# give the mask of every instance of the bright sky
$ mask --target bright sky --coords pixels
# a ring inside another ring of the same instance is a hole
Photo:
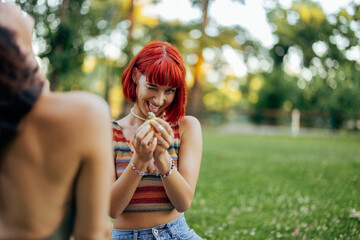
[[[209,14],[210,18],[214,19],[218,23],[226,26],[239,25],[247,29],[251,33],[253,37],[261,41],[265,47],[271,47],[274,42],[269,25],[267,22],[264,7],[263,9],[263,4],[267,2],[266,0],[245,0],[245,5],[232,0],[216,0],[210,4]],[[189,0],[163,0],[159,4],[149,7],[144,10],[144,14],[149,15],[155,15],[167,20],[173,20],[178,19],[185,22],[193,20],[197,20],[201,18],[201,13],[199,9],[192,6]],[[319,2],[326,13],[333,13],[338,11],[342,7],[346,7],[352,0],[315,0],[315,2]],[[287,8],[291,5],[292,1],[290,0],[280,0],[280,3]],[[354,0],[356,2],[360,2],[360,0]]]

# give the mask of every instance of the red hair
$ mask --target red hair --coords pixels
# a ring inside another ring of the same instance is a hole
[[[165,86],[170,86],[176,88],[175,97],[171,104],[165,110],[166,120],[170,122],[175,122],[184,117],[185,115],[185,110],[187,102],[187,92],[185,78],[186,71],[185,69],[184,62],[181,55],[175,47],[169,43],[165,42],[155,41],[146,45],[131,61],[122,74],[122,81],[124,97],[134,103],[136,100],[136,85],[132,78],[134,68],[136,68],[138,72],[146,76],[146,78],[149,83]]]

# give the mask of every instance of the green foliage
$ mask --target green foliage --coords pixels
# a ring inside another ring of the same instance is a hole
[[[280,82],[287,89],[267,88],[260,92],[260,99],[265,99],[268,103],[259,103],[255,105],[255,109],[266,108],[280,109],[282,105],[276,103],[287,100],[293,105],[303,111],[312,111],[317,115],[322,115],[322,118],[330,118],[331,126],[336,129],[341,127],[346,119],[359,119],[360,102],[358,96],[360,91],[359,82],[359,60],[350,56],[350,52],[359,45],[359,33],[355,26],[360,25],[356,20],[359,9],[355,3],[349,8],[354,11],[342,9],[335,15],[326,16],[318,4],[310,0],[298,0],[293,2],[291,9],[284,9],[278,4],[273,8],[268,10],[268,18],[274,27],[274,33],[279,40],[269,51],[274,63],[274,71],[266,75],[269,82],[265,87],[274,83],[274,78],[279,77],[276,82]],[[299,72],[292,72],[286,68],[291,54],[295,55],[300,59]],[[294,89],[292,84],[284,83],[291,75],[292,81],[299,86],[298,90]],[[291,95],[296,95],[296,99],[291,99]],[[275,100],[269,99],[268,96],[273,96]],[[293,94],[284,94],[284,90]],[[282,68],[282,74],[277,71]]]
[[[201,117],[201,108],[222,115],[221,119],[226,119],[226,112],[237,110],[254,112],[258,115],[253,118],[258,120],[264,110],[272,110],[281,111],[286,103],[288,107],[301,109],[302,114],[319,115],[324,122],[332,122],[332,128],[340,128],[347,119],[360,119],[360,60],[350,53],[358,47],[359,40],[360,10],[359,4],[351,3],[349,7],[329,16],[325,15],[318,4],[310,0],[294,0],[290,9],[285,9],[275,1],[274,7],[266,9],[269,22],[273,27],[273,32],[278,40],[271,49],[266,49],[244,29],[238,26],[226,27],[218,25],[213,19],[209,19],[208,10],[214,0],[191,0],[191,3],[202,11],[202,18],[189,23],[173,22],[166,22],[160,19],[153,19],[157,25],[149,24],[142,18],[141,11],[142,4],[131,5],[134,1],[96,0],[30,1],[16,0],[26,12],[34,16],[36,22],[35,33],[39,56],[44,60],[52,89],[62,91],[77,89],[95,92],[108,100],[110,88],[120,84],[120,79],[123,69],[138,50],[150,41],[155,40],[167,41],[177,46],[184,58],[194,84],[190,85],[189,95],[193,100],[187,112]],[[233,49],[247,67],[247,75],[243,77],[234,76],[228,70],[228,64],[224,57],[225,49]],[[241,100],[232,101],[224,87],[229,80],[236,83]],[[219,107],[208,108],[203,102],[207,93],[221,97]],[[261,89],[254,90],[249,86],[253,76],[258,76],[266,80]],[[297,73],[287,68],[291,54],[297,56],[300,60]],[[85,73],[81,70],[89,56],[97,58],[94,68]],[[105,52],[111,43],[119,53],[118,59],[113,59]],[[308,120],[307,125],[314,125],[316,118]],[[257,62],[257,67],[252,67],[253,61]],[[277,124],[277,119],[273,118],[272,123]],[[161,1],[152,0],[154,4]],[[94,74],[99,79],[94,80]],[[94,85],[101,86],[95,89]],[[234,102],[239,105],[234,107]],[[126,112],[126,107],[121,108]]]
[[[278,116],[274,115],[270,116],[263,116],[263,109],[277,109],[282,110],[285,102],[287,100],[291,102],[293,107],[296,108],[299,103],[299,98],[301,98],[301,91],[297,86],[295,82],[291,77],[284,75],[284,73],[280,68],[274,67],[273,71],[269,73],[264,73],[263,75],[266,80],[264,86],[260,89],[259,93],[259,98],[258,102],[254,106],[255,111],[252,116],[252,120],[258,124],[264,123],[273,124],[278,124]]]
[[[359,136],[351,137],[342,137],[330,136],[326,138],[304,137],[256,136],[228,135],[205,132],[204,137],[204,148],[200,175],[192,207],[185,213],[189,224],[201,236],[205,239],[304,239],[357,239],[360,234],[360,213],[360,192],[358,187],[360,182],[359,140]]]
[[[39,56],[44,59],[49,59],[48,74],[52,90],[70,90],[73,82],[73,84],[81,85],[81,79],[83,76],[81,70],[81,66],[87,53],[84,48],[85,42],[91,38],[108,32],[108,29],[114,28],[120,19],[125,18],[122,14],[123,11],[119,11],[118,2],[108,1],[105,3],[102,1],[95,1],[83,0],[71,1],[67,0],[61,1],[25,1],[17,0],[16,2],[27,12],[33,16],[36,22],[35,31],[37,42],[41,43],[39,49]],[[73,75],[79,76],[78,81],[68,80]]]

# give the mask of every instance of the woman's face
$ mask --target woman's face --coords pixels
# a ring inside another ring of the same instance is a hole
[[[175,96],[176,88],[169,86],[165,86],[153,84],[148,82],[145,75],[139,74],[137,78],[137,86],[136,90],[137,100],[136,102],[138,106],[142,113],[146,116],[148,112],[154,112],[157,117],[161,116],[164,111],[173,101]]]

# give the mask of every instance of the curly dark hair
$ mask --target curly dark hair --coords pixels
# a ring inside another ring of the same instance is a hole
[[[39,69],[38,65],[34,66],[34,64],[27,61],[27,58],[21,51],[15,40],[15,33],[9,30],[4,27],[0,26],[0,107],[0,155],[4,150],[5,148],[15,136],[17,131],[17,127],[20,121],[31,109],[41,92],[43,83],[36,78],[36,74]]]

